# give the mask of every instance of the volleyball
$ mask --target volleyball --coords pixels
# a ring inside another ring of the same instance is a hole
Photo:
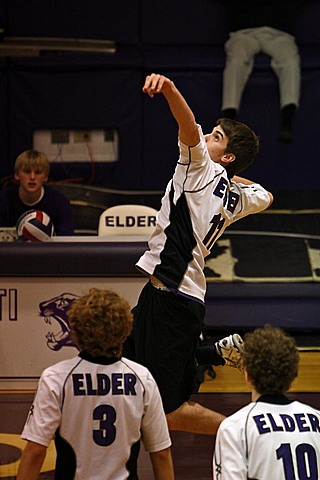
[[[25,242],[29,241],[34,242],[45,242],[50,240],[53,234],[54,229],[53,224],[49,216],[45,212],[38,210],[30,210],[21,215],[17,222],[16,228],[17,232],[18,239]]]

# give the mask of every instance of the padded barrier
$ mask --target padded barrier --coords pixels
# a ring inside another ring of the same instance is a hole
[[[314,283],[256,284],[216,284],[208,284],[206,304],[207,312],[205,323],[211,329],[222,329],[230,331],[233,327],[250,328],[267,323],[271,323],[288,329],[292,328],[296,330],[313,329],[318,332],[320,327],[318,314],[320,307],[319,285]],[[5,277],[117,277],[142,277],[135,267],[136,262],[147,246],[145,242],[69,242],[36,244],[10,243],[1,245],[0,254],[1,276],[5,284]]]
[[[319,285],[311,283],[301,284],[302,283],[266,284],[208,284],[206,304],[207,312],[205,322],[210,329],[226,329],[231,332],[234,328],[251,329],[269,323],[287,329],[303,331],[309,329],[319,333],[320,329],[320,322],[318,314],[320,306]]]

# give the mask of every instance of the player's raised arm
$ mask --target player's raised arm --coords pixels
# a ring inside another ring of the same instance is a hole
[[[156,94],[162,93],[168,102],[170,109],[179,127],[179,136],[181,141],[188,146],[194,146],[198,144],[200,139],[194,115],[192,111],[182,95],[171,80],[163,75],[153,73],[147,76],[143,88],[143,92],[148,94],[151,98]]]

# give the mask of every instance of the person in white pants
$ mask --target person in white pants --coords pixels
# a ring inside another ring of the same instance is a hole
[[[223,78],[222,116],[229,118],[235,118],[240,108],[241,100],[244,89],[253,70],[255,57],[259,52],[271,57],[271,67],[277,76],[279,84],[280,104],[282,115],[278,141],[290,143],[293,141],[293,130],[292,125],[294,114],[299,104],[301,79],[300,56],[298,47],[293,32],[295,14],[299,0],[245,0],[240,2],[236,0],[228,0],[228,8],[229,36],[225,44],[226,61]]]

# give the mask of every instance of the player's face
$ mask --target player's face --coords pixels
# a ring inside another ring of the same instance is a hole
[[[214,127],[213,131],[209,134],[205,135],[205,139],[210,157],[214,162],[219,163],[225,152],[226,146],[227,148],[228,138],[222,128],[218,125],[219,126]]]
[[[29,167],[25,167],[21,169],[15,174],[15,178],[19,183],[20,189],[27,193],[32,194],[40,192],[43,184],[47,179],[47,177],[43,169],[39,168],[33,169]]]

